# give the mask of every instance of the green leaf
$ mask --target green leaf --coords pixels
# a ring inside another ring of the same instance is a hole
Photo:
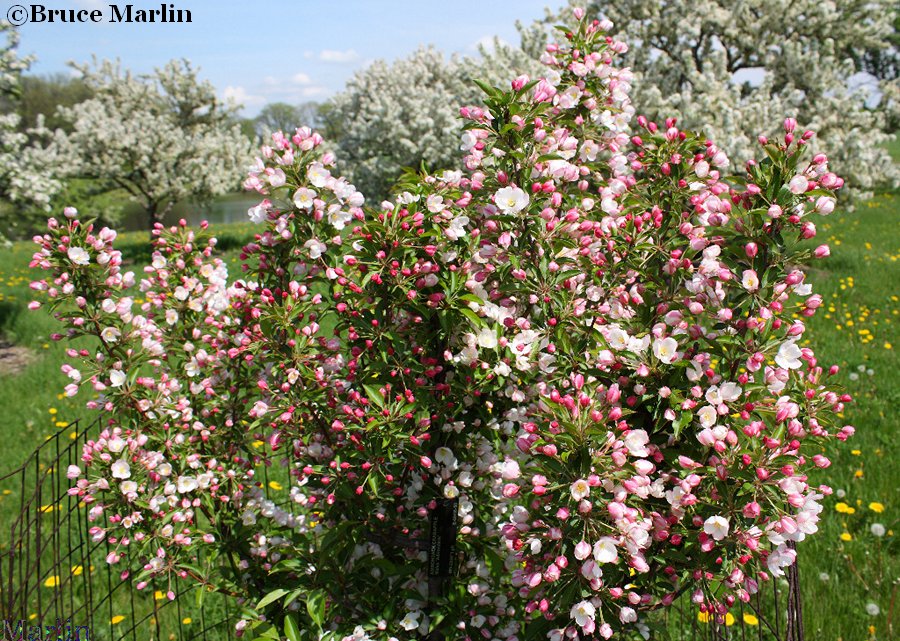
[[[290,614],[285,617],[284,624],[284,632],[289,641],[300,641],[300,631],[294,614]]]
[[[376,474],[373,473],[368,475],[367,482],[374,495],[378,496],[378,479]]]
[[[482,90],[486,94],[491,97],[495,95],[496,91],[494,87],[487,83],[483,81],[477,79],[473,79],[472,82]]]
[[[325,616],[326,596],[323,590],[319,589],[313,591],[308,594],[306,604],[307,611],[312,621],[321,629],[324,622]]]
[[[474,313],[471,309],[467,308],[460,308],[458,311],[468,319],[477,328],[484,326],[484,321]]]
[[[267,622],[263,622],[253,630],[254,635],[253,639],[256,641],[262,639],[271,639],[278,640],[280,636],[276,628]]]
[[[283,603],[284,607],[287,607],[305,593],[305,589],[301,588],[295,590],[286,596]]]
[[[383,409],[384,405],[384,398],[380,391],[380,386],[376,384],[363,384],[363,388],[365,389],[368,399],[378,407]]]
[[[775,145],[770,143],[763,146],[767,155],[771,158],[774,163],[778,164],[783,158],[785,154]]]
[[[682,411],[677,419],[673,422],[674,432],[674,436],[677,440],[684,428],[692,422],[693,418],[693,412],[689,411]]]
[[[279,588],[279,589],[274,590],[261,599],[259,603],[257,604],[256,609],[259,610],[279,599],[288,593],[288,590],[283,589]]]

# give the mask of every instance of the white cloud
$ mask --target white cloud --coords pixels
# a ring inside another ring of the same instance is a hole
[[[249,94],[245,88],[241,86],[227,86],[222,93],[223,98],[227,100],[232,100],[237,103],[243,105],[244,109],[249,108],[260,107],[266,104],[267,100],[264,96]]]
[[[300,92],[303,97],[307,98],[311,98],[328,94],[329,90],[325,87],[319,86],[312,86],[308,87],[303,87]]]
[[[330,88],[316,83],[314,79],[308,73],[298,72],[287,77],[280,77],[272,75],[263,77],[258,83],[247,87],[238,85],[226,87],[221,93],[224,99],[231,100],[243,106],[242,113],[246,116],[253,116],[264,106],[271,103],[282,102],[295,105],[312,100],[320,101],[326,98],[334,91]]]
[[[343,51],[326,49],[321,51],[318,58],[324,62],[335,63],[348,63],[356,61],[359,57],[359,55],[354,49],[350,49]]]

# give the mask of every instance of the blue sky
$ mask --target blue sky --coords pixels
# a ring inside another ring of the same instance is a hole
[[[20,52],[38,57],[31,73],[69,72],[66,61],[89,61],[92,55],[121,60],[124,66],[137,72],[147,72],[173,58],[187,58],[201,68],[201,76],[211,81],[222,96],[230,96],[245,105],[244,114],[253,116],[266,102],[321,100],[340,90],[353,73],[377,58],[392,60],[407,55],[422,44],[432,44],[445,53],[475,54],[477,43],[496,35],[508,42],[518,43],[515,20],[527,23],[543,14],[544,6],[562,6],[562,0],[418,0],[258,0],[254,3],[234,0],[171,0],[175,8],[191,10],[192,24],[126,24],[109,22],[109,3],[96,0],[45,0],[42,5],[51,8],[100,9],[104,13],[101,24],[28,23],[21,27]],[[133,2],[134,9],[157,9],[161,4],[152,0]]]

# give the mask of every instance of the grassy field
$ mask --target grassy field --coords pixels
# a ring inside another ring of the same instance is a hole
[[[852,212],[840,211],[818,222],[819,240],[831,244],[832,258],[818,262],[809,274],[815,290],[823,295],[826,304],[810,322],[809,342],[824,365],[839,364],[841,382],[857,401],[847,409],[845,419],[858,429],[855,438],[831,454],[833,466],[813,480],[830,484],[837,492],[825,500],[826,512],[819,535],[799,545],[807,638],[816,641],[865,641],[900,638],[900,606],[897,602],[900,567],[897,530],[900,525],[900,473],[896,408],[900,405],[900,334],[900,193],[882,193]],[[31,297],[27,264],[33,249],[29,243],[21,243],[0,251],[0,336],[20,350],[3,349],[12,357],[15,373],[4,375],[0,368],[0,437],[4,438],[0,475],[16,467],[41,441],[81,415],[80,402],[58,394],[67,381],[58,368],[64,357],[62,346],[47,340],[56,324],[45,312],[31,313],[24,308]],[[217,229],[225,250],[236,248],[249,232],[244,224]],[[125,237],[125,255],[139,264],[144,234],[132,234]],[[0,487],[0,522],[10,515],[15,491]],[[900,162],[899,141],[891,149]]]

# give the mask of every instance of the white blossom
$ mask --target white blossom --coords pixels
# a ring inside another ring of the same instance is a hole
[[[777,365],[785,369],[798,369],[802,366],[801,358],[801,349],[797,346],[795,341],[788,341],[781,344],[775,359]]]
[[[572,607],[570,611],[570,615],[577,625],[583,627],[594,620],[596,609],[594,605],[589,601],[583,600]]]
[[[123,459],[119,459],[111,465],[111,471],[113,478],[122,479],[128,479],[131,475],[129,463]]]
[[[499,189],[495,195],[495,203],[500,210],[505,214],[510,215],[515,214],[523,210],[527,205],[529,201],[529,197],[527,193],[519,187],[510,186]]]
[[[89,253],[82,247],[73,246],[68,248],[67,253],[68,258],[76,265],[87,265],[90,261]]]
[[[730,525],[728,519],[718,515],[707,518],[705,522],[704,521],[703,529],[705,533],[711,536],[714,540],[719,541],[723,540],[728,534]]]
[[[666,337],[668,338],[656,339],[653,343],[653,352],[657,359],[666,364],[671,364],[677,356],[678,343],[673,337]]]
[[[570,490],[571,495],[574,500],[579,501],[587,497],[590,493],[590,487],[585,479],[580,479],[571,484]]]

